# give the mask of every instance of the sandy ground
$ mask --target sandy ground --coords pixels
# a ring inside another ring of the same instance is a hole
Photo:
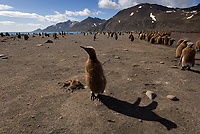
[[[199,101],[200,95],[200,54],[197,54],[195,64],[191,71],[182,71],[179,66],[176,69],[179,59],[175,59],[175,52],[176,48],[163,45],[153,45],[146,41],[142,41],[137,38],[132,43],[128,38],[128,34],[121,35],[117,41],[113,38],[108,38],[104,35],[98,35],[94,42],[91,35],[85,36],[81,34],[75,34],[71,35],[67,35],[54,40],[52,36],[42,38],[38,36],[29,38],[28,40],[18,39],[7,37],[0,38],[6,42],[0,42],[0,54],[5,54],[9,59],[0,59],[0,133],[6,133],[10,134],[21,133],[52,133],[50,134],[65,133],[75,134],[80,133],[116,134],[143,133],[162,133],[181,134],[185,133],[189,134],[200,133],[200,105]],[[93,46],[96,50],[97,55],[99,60],[103,62],[110,59],[104,67],[107,83],[106,90],[102,97],[102,101],[90,101],[90,93],[88,88],[74,91],[73,93],[61,87],[58,83],[67,81],[74,77],[78,78],[80,82],[85,85],[84,74],[84,65],[87,59],[87,55],[85,51],[78,46]],[[155,92],[157,96],[153,101],[148,98],[145,93],[148,90]],[[168,95],[175,95],[180,101],[172,101],[165,97]],[[44,43],[47,39],[51,39],[54,43]],[[36,46],[39,44],[43,44],[43,46]]]

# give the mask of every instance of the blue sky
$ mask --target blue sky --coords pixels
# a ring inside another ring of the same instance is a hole
[[[81,21],[85,19],[89,16],[93,17],[97,17],[103,19],[108,19],[115,15],[118,12],[123,9],[134,6],[141,3],[145,3],[158,4],[170,7],[177,7],[182,8],[194,6],[200,3],[200,0],[0,0],[0,32],[29,32],[35,30],[39,28],[43,29],[50,25],[69,20],[74,21]]]

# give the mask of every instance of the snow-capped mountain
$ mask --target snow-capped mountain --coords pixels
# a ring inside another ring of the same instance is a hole
[[[200,31],[200,3],[199,5],[188,8],[170,8],[163,6],[155,4],[153,4],[143,3],[130,8],[125,9],[120,11],[114,16],[101,25],[94,28],[92,29],[95,31],[122,31],[141,30],[183,30],[196,31]]]

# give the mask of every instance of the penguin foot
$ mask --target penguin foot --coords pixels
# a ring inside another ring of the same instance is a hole
[[[190,71],[190,67],[188,67],[187,70]]]
[[[185,71],[185,67],[182,67],[181,70]]]
[[[99,93],[96,98],[97,100],[101,101],[101,95]]]
[[[91,93],[91,100],[93,101],[97,98],[94,93]]]

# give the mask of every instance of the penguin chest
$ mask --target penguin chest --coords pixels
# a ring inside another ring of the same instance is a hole
[[[101,93],[103,92],[105,88],[106,82],[105,76],[104,76],[102,68],[97,67],[95,68],[86,68],[85,72],[85,76],[86,84],[90,90],[94,93]]]

